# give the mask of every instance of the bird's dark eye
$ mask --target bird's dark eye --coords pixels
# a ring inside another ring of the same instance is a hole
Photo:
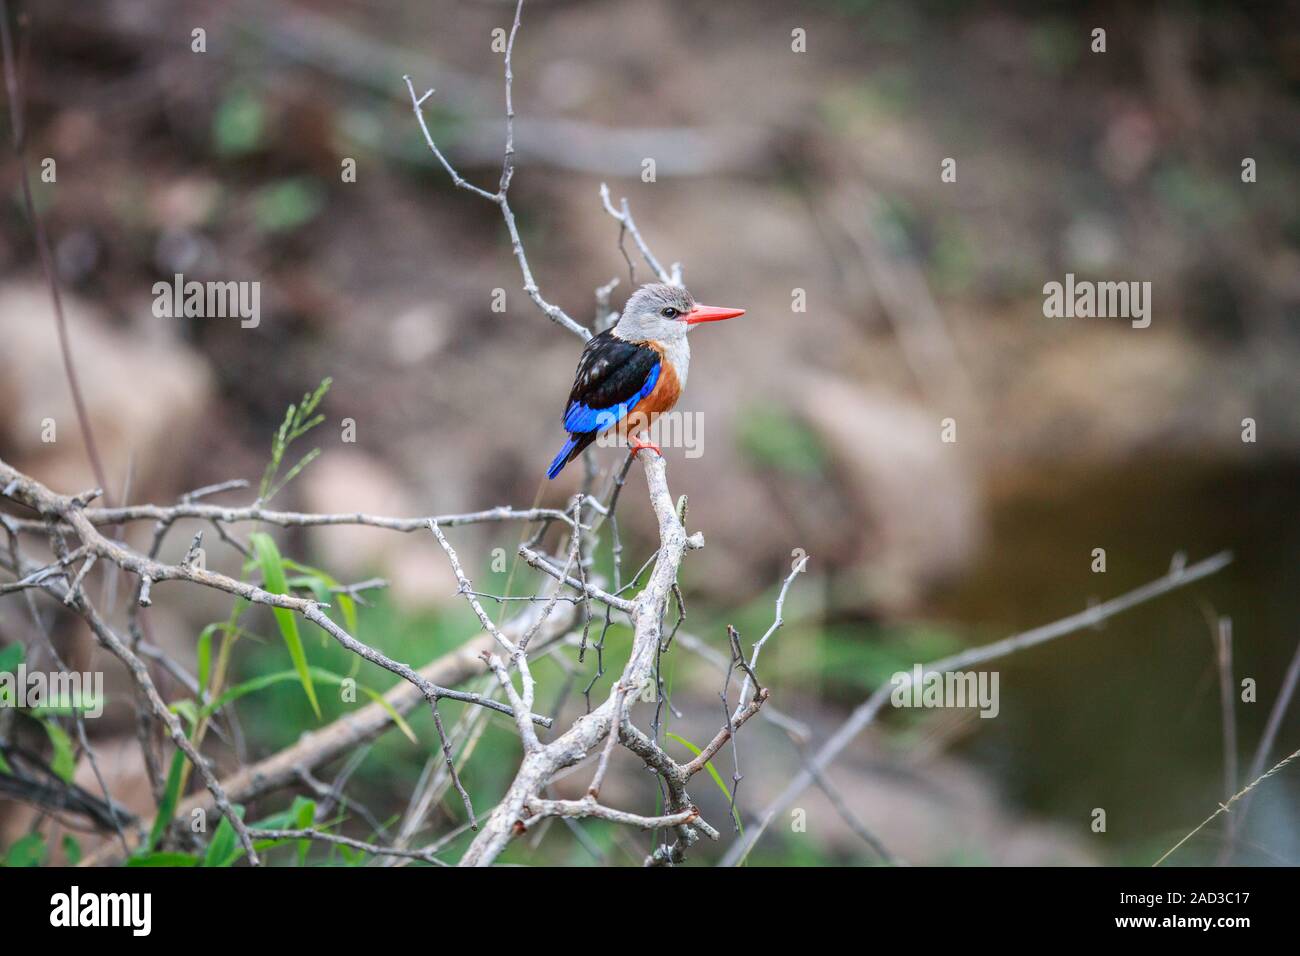
[[[672,307],[666,307],[662,309],[660,314],[665,318],[670,319],[676,318],[680,314],[678,310]]]

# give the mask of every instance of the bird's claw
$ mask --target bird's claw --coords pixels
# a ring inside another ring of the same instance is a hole
[[[638,439],[633,439],[630,445],[631,452],[634,456],[643,450],[652,450],[661,457],[664,457],[661,448],[657,445],[651,442]]]

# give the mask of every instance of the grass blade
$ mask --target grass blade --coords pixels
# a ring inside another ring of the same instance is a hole
[[[321,717],[321,713],[294,612],[284,608],[272,608],[274,615],[304,690],[317,717]],[[267,591],[278,594],[287,594],[288,590],[283,560],[274,542],[268,535],[259,532],[250,535],[250,542],[253,546],[263,577],[263,586]]]
[[[717,786],[727,798],[728,806],[732,805],[731,792],[710,760],[705,763],[705,768]],[[701,749],[681,736],[667,731],[665,735],[688,749],[695,757],[700,755]],[[732,811],[733,816],[742,836],[743,836],[743,828],[738,811],[733,806]]]

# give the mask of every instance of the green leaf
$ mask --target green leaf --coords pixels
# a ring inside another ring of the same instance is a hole
[[[193,867],[198,865],[200,861],[197,856],[189,854],[169,852],[158,852],[133,856],[126,861],[126,866],[131,867]]]
[[[318,575],[301,575],[286,579],[288,586],[294,589],[307,589],[311,590],[318,602],[324,604],[329,603],[330,592],[327,583]],[[292,569],[294,563],[287,559],[283,562],[287,568]]]
[[[263,106],[257,96],[247,89],[236,89],[226,95],[216,109],[212,126],[213,139],[216,152],[222,155],[240,155],[256,149],[262,138],[265,120]]]
[[[339,581],[325,571],[285,558],[284,565],[300,575],[288,581],[291,586],[309,588],[316,596],[320,604],[336,604],[342,615],[344,628],[354,637],[359,637],[356,599],[342,591]],[[352,674],[354,674],[361,658],[354,658]],[[322,634],[322,640],[328,640],[328,635]]]
[[[238,843],[234,827],[229,818],[223,815],[204,856],[201,866],[212,868],[229,867],[245,852]],[[236,805],[233,811],[242,819],[243,807]]]
[[[299,796],[295,799],[290,811],[293,819],[293,829],[306,829],[312,827],[317,807],[316,801]],[[298,861],[300,866],[305,865],[307,856],[311,841],[307,839],[300,839],[297,844]]]
[[[339,844],[334,847],[350,866],[358,866],[364,864],[367,858],[365,851]]]
[[[286,845],[292,841],[288,839],[269,839],[255,839],[253,843],[255,850],[260,853],[277,847]],[[231,862],[237,861],[242,852],[242,847],[240,852],[236,854],[234,858]]]
[[[13,772],[11,767],[5,759],[2,753],[0,755],[0,773],[4,773],[12,776]]]
[[[288,670],[257,676],[228,689],[216,699],[201,709],[200,715],[205,717],[210,715],[230,703],[246,695],[287,680],[296,680],[301,681],[301,676],[297,670]]]
[[[25,658],[25,646],[20,643],[13,643],[0,650],[0,673],[9,672],[16,672],[17,667]]]
[[[148,840],[143,849],[146,854],[153,850],[158,845],[171,822],[179,800],[183,766],[186,758],[183,752],[178,749],[173,755],[163,796],[160,802]]]
[[[295,670],[259,675],[230,688],[198,713],[202,717],[208,716],[235,700],[279,683],[300,678],[300,673]],[[358,683],[357,688],[387,712],[405,736],[413,743],[418,743],[418,739],[409,724],[381,693]],[[324,669],[312,666],[308,668],[308,673],[315,681],[332,686],[342,686],[344,681],[350,679]]]
[[[207,716],[231,702],[244,696],[282,682],[302,679],[298,670],[287,670],[257,676],[230,688],[200,712],[202,716]],[[340,686],[345,678],[332,672],[311,665],[308,669],[308,674],[317,681],[332,686]]]
[[[289,588],[298,589],[310,589],[319,604],[324,605],[330,604],[332,595],[329,586],[321,575],[302,575],[288,579]],[[319,635],[322,646],[328,646],[330,636],[323,629]],[[292,563],[286,559],[286,567],[291,567]]]
[[[196,725],[199,718],[199,715],[195,701],[191,699],[184,699],[173,703],[168,707],[174,712],[181,716],[192,728]]]
[[[730,806],[732,801],[731,793],[711,761],[706,761],[705,768],[715,783],[726,797]],[[695,756],[699,756],[702,752],[700,748],[684,738],[671,732],[666,732],[666,736],[674,740],[685,747]],[[733,816],[742,836],[743,836],[743,827],[737,810],[732,809]]]
[[[418,739],[413,730],[407,722],[386,698],[380,693],[364,686],[358,685],[363,692],[375,703],[385,710],[404,735],[413,743],[418,743]]]
[[[739,430],[737,438],[741,451],[755,464],[797,476],[816,477],[824,473],[829,466],[829,456],[816,432],[790,412],[778,406],[747,408],[743,427]]]
[[[62,840],[62,846],[69,866],[77,866],[80,862],[82,857],[82,853],[80,845],[76,839],[70,834],[65,834]]]
[[[344,593],[336,593],[335,598],[344,619],[344,626],[353,637],[357,637],[358,629],[358,622],[355,599],[351,595]]]
[[[321,714],[294,612],[284,608],[273,608],[273,613],[305,692],[318,719]],[[287,595],[288,591],[283,560],[273,540],[264,533],[258,532],[250,535],[250,542],[253,546],[262,572],[264,589],[272,593]]]
[[[319,183],[310,177],[295,177],[276,182],[257,190],[253,197],[253,213],[255,222],[259,230],[265,232],[278,232],[294,230],[303,226],[315,219],[324,206],[324,193]]]
[[[262,830],[287,828],[292,825],[292,817],[289,810],[281,810],[254,822],[251,826],[254,829]]]
[[[0,673],[12,672],[16,674],[18,667],[25,658],[25,646],[20,643],[13,643],[0,650]],[[0,692],[0,706],[12,706],[17,690],[16,686],[7,688]]]
[[[65,731],[52,721],[42,721],[53,748],[53,755],[50,766],[52,771],[61,779],[66,782],[71,782],[75,771],[75,761],[71,739]]]
[[[301,674],[296,670],[287,670],[256,676],[229,689],[208,705],[200,712],[202,716],[207,716],[239,698],[282,682],[296,680],[301,681]],[[344,678],[323,669],[312,666],[307,669],[309,676],[322,683],[336,686],[340,684]]]
[[[316,809],[316,801],[298,795],[294,800],[290,808],[272,814],[254,823],[253,828],[258,830],[303,829],[313,826]],[[255,841],[255,848],[259,850],[268,849],[294,842],[298,844],[299,862],[303,863],[310,843],[309,839],[296,840],[277,838]],[[324,823],[321,828],[333,825],[333,823]]]
[[[45,856],[46,846],[44,838],[40,834],[32,833],[20,838],[14,842],[4,860],[4,866],[17,868],[40,866]]]
[[[214,634],[225,627],[225,623],[213,623],[204,628],[199,637],[197,645],[197,678],[200,694],[207,689],[211,673],[212,653],[212,645]]]

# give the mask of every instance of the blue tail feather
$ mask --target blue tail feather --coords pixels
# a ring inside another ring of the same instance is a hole
[[[568,456],[578,443],[576,438],[570,437],[553,460],[547,473],[547,479],[554,479],[561,471],[567,463]]]

